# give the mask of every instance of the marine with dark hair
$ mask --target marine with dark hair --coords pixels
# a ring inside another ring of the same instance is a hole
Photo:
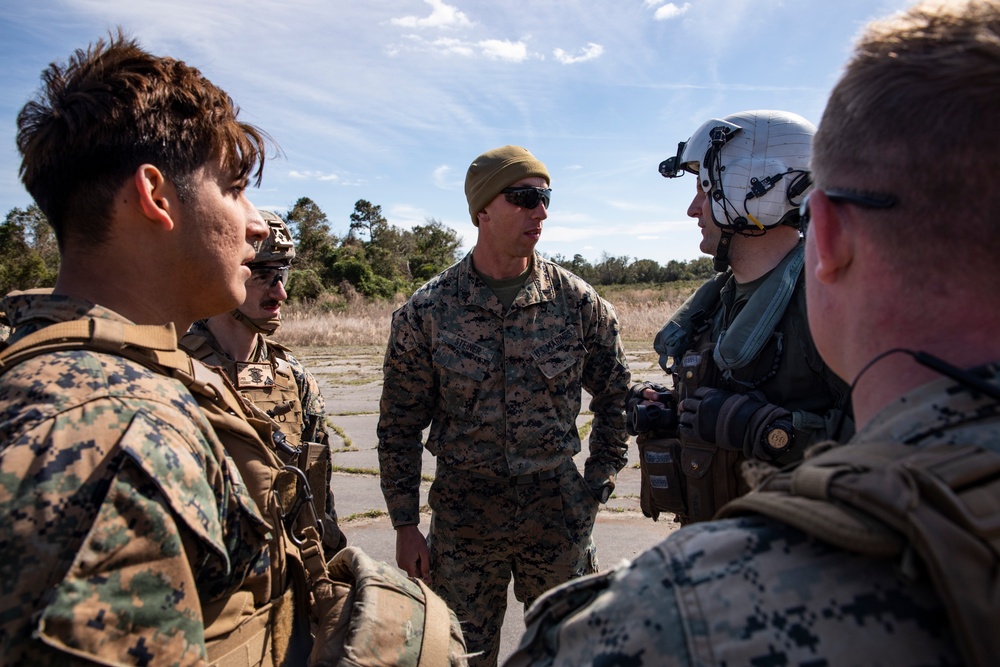
[[[513,575],[515,596],[527,606],[544,591],[561,582],[598,571],[592,532],[599,504],[607,502],[628,453],[622,406],[629,376],[614,309],[582,280],[535,252],[552,195],[547,168],[523,147],[505,146],[478,156],[468,168],[465,187],[471,216],[478,229],[478,243],[465,259],[426,283],[394,315],[384,363],[384,381],[378,429],[382,489],[396,534],[396,563],[411,576],[426,578],[462,621],[472,665],[494,665],[497,661],[508,586]],[[432,513],[428,538],[418,529],[422,452],[425,446],[436,458],[435,478],[428,497]],[[585,469],[582,476],[573,459],[582,447],[576,424],[584,388],[590,395],[593,420]],[[430,426],[425,445],[421,431]]]
[[[243,302],[256,245],[267,237],[267,227],[244,193],[251,179],[260,179],[267,139],[258,129],[239,121],[232,99],[193,68],[180,61],[152,55],[120,33],[74,53],[64,65],[53,64],[44,72],[41,92],[19,113],[17,143],[22,155],[21,179],[55,229],[62,258],[55,289],[11,293],[2,303],[14,329],[0,359],[0,654],[6,664],[250,665],[304,664],[311,647],[307,564],[315,577],[324,573],[317,525],[283,510],[304,495],[299,475],[274,447],[271,422],[250,410],[224,377],[177,349],[177,329]]]
[[[1000,3],[995,0],[929,0],[869,25],[862,34],[821,118],[812,160],[814,188],[800,209],[806,232],[805,265],[809,322],[818,350],[831,369],[850,383],[858,431],[848,444],[814,447],[801,463],[770,476],[757,489],[722,508],[723,519],[684,527],[633,561],[610,572],[558,588],[539,600],[529,613],[527,633],[508,665],[628,664],[633,665],[994,665],[1000,652],[997,618],[1000,613],[1000,339],[1000,278],[994,201],[1000,198],[993,181],[1000,168],[1000,136],[980,129],[1000,123]]]

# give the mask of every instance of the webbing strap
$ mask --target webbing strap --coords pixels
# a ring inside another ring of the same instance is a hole
[[[100,351],[119,353],[129,346],[144,348],[160,352],[172,352],[177,350],[176,332],[172,324],[162,325],[135,325],[99,318],[54,323],[26,336],[4,349],[0,356],[4,366],[12,366],[20,361],[45,352],[53,345],[63,349],[72,349],[86,347]]]
[[[442,599],[432,593],[429,588],[419,577],[416,581],[424,594],[425,610],[423,633],[420,656],[417,667],[447,667],[449,663],[450,633],[450,619],[448,607]]]
[[[225,637],[207,643],[209,661],[212,667],[271,667],[280,661],[275,659],[274,652],[273,629],[280,621],[275,617],[292,609],[293,592],[291,588],[282,596],[283,605],[276,600],[256,609],[252,615],[242,618],[237,626]]]

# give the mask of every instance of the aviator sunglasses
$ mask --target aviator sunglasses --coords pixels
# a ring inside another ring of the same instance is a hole
[[[273,288],[280,281],[283,285],[287,285],[290,265],[277,266],[257,265],[250,265],[251,275],[249,281],[259,287]]]
[[[534,209],[541,202],[548,210],[551,196],[551,188],[543,188],[528,186],[516,186],[506,188],[501,191],[507,201],[516,206],[527,209]]]

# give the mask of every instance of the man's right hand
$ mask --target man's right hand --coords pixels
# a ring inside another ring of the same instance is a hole
[[[396,528],[396,557],[397,565],[408,575],[428,582],[430,573],[429,556],[429,551],[426,539],[417,525],[407,525]]]

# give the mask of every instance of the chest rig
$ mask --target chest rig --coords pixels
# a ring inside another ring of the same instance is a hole
[[[206,644],[211,664],[228,667],[284,665],[304,661],[310,649],[310,582],[326,579],[326,566],[321,544],[323,526],[318,517],[309,471],[300,469],[276,446],[274,434],[280,432],[274,421],[239,397],[225,377],[179,350],[173,326],[136,325],[98,318],[55,323],[27,336],[0,351],[0,373],[37,355],[66,350],[89,350],[123,357],[142,365],[159,374],[178,380],[189,390],[241,475],[248,491],[271,530],[268,545],[270,568],[245,579],[243,586],[224,599],[202,604]],[[325,476],[318,488],[324,489]]]
[[[293,449],[302,445],[302,433],[305,427],[304,412],[295,378],[287,358],[287,348],[270,340],[265,340],[261,343],[267,347],[267,356],[263,362],[238,362],[217,351],[203,335],[187,334],[184,338],[184,345],[191,351],[191,355],[207,364],[222,368],[242,396],[264,412],[279,425],[286,442]]]
[[[703,284],[679,309],[655,337],[654,348],[658,353],[661,367],[672,377],[675,399],[678,403],[701,387],[719,388],[740,393],[749,392],[775,375],[781,362],[783,342],[777,328],[794,294],[804,262],[804,247],[800,242],[763,281],[726,326],[727,313],[723,298],[731,273],[722,273]],[[740,470],[746,458],[742,452],[724,449],[708,443],[680,440],[673,434],[640,435],[637,440],[642,474],[641,504],[644,513],[656,519],[661,511],[673,512],[682,524],[710,520],[721,506],[750,490]],[[769,345],[776,350],[769,368],[754,369],[755,363]],[[756,377],[747,378],[751,370]]]
[[[787,468],[765,479],[759,488],[727,505],[720,513],[721,518],[757,513],[772,517],[842,549],[875,558],[897,561],[900,575],[911,579],[928,578],[947,611],[955,638],[967,664],[982,667],[995,664],[1000,651],[1000,635],[995,631],[1000,594],[997,576],[1000,557],[1000,453],[980,446],[942,443],[915,446],[892,442],[818,445],[798,467]]]

